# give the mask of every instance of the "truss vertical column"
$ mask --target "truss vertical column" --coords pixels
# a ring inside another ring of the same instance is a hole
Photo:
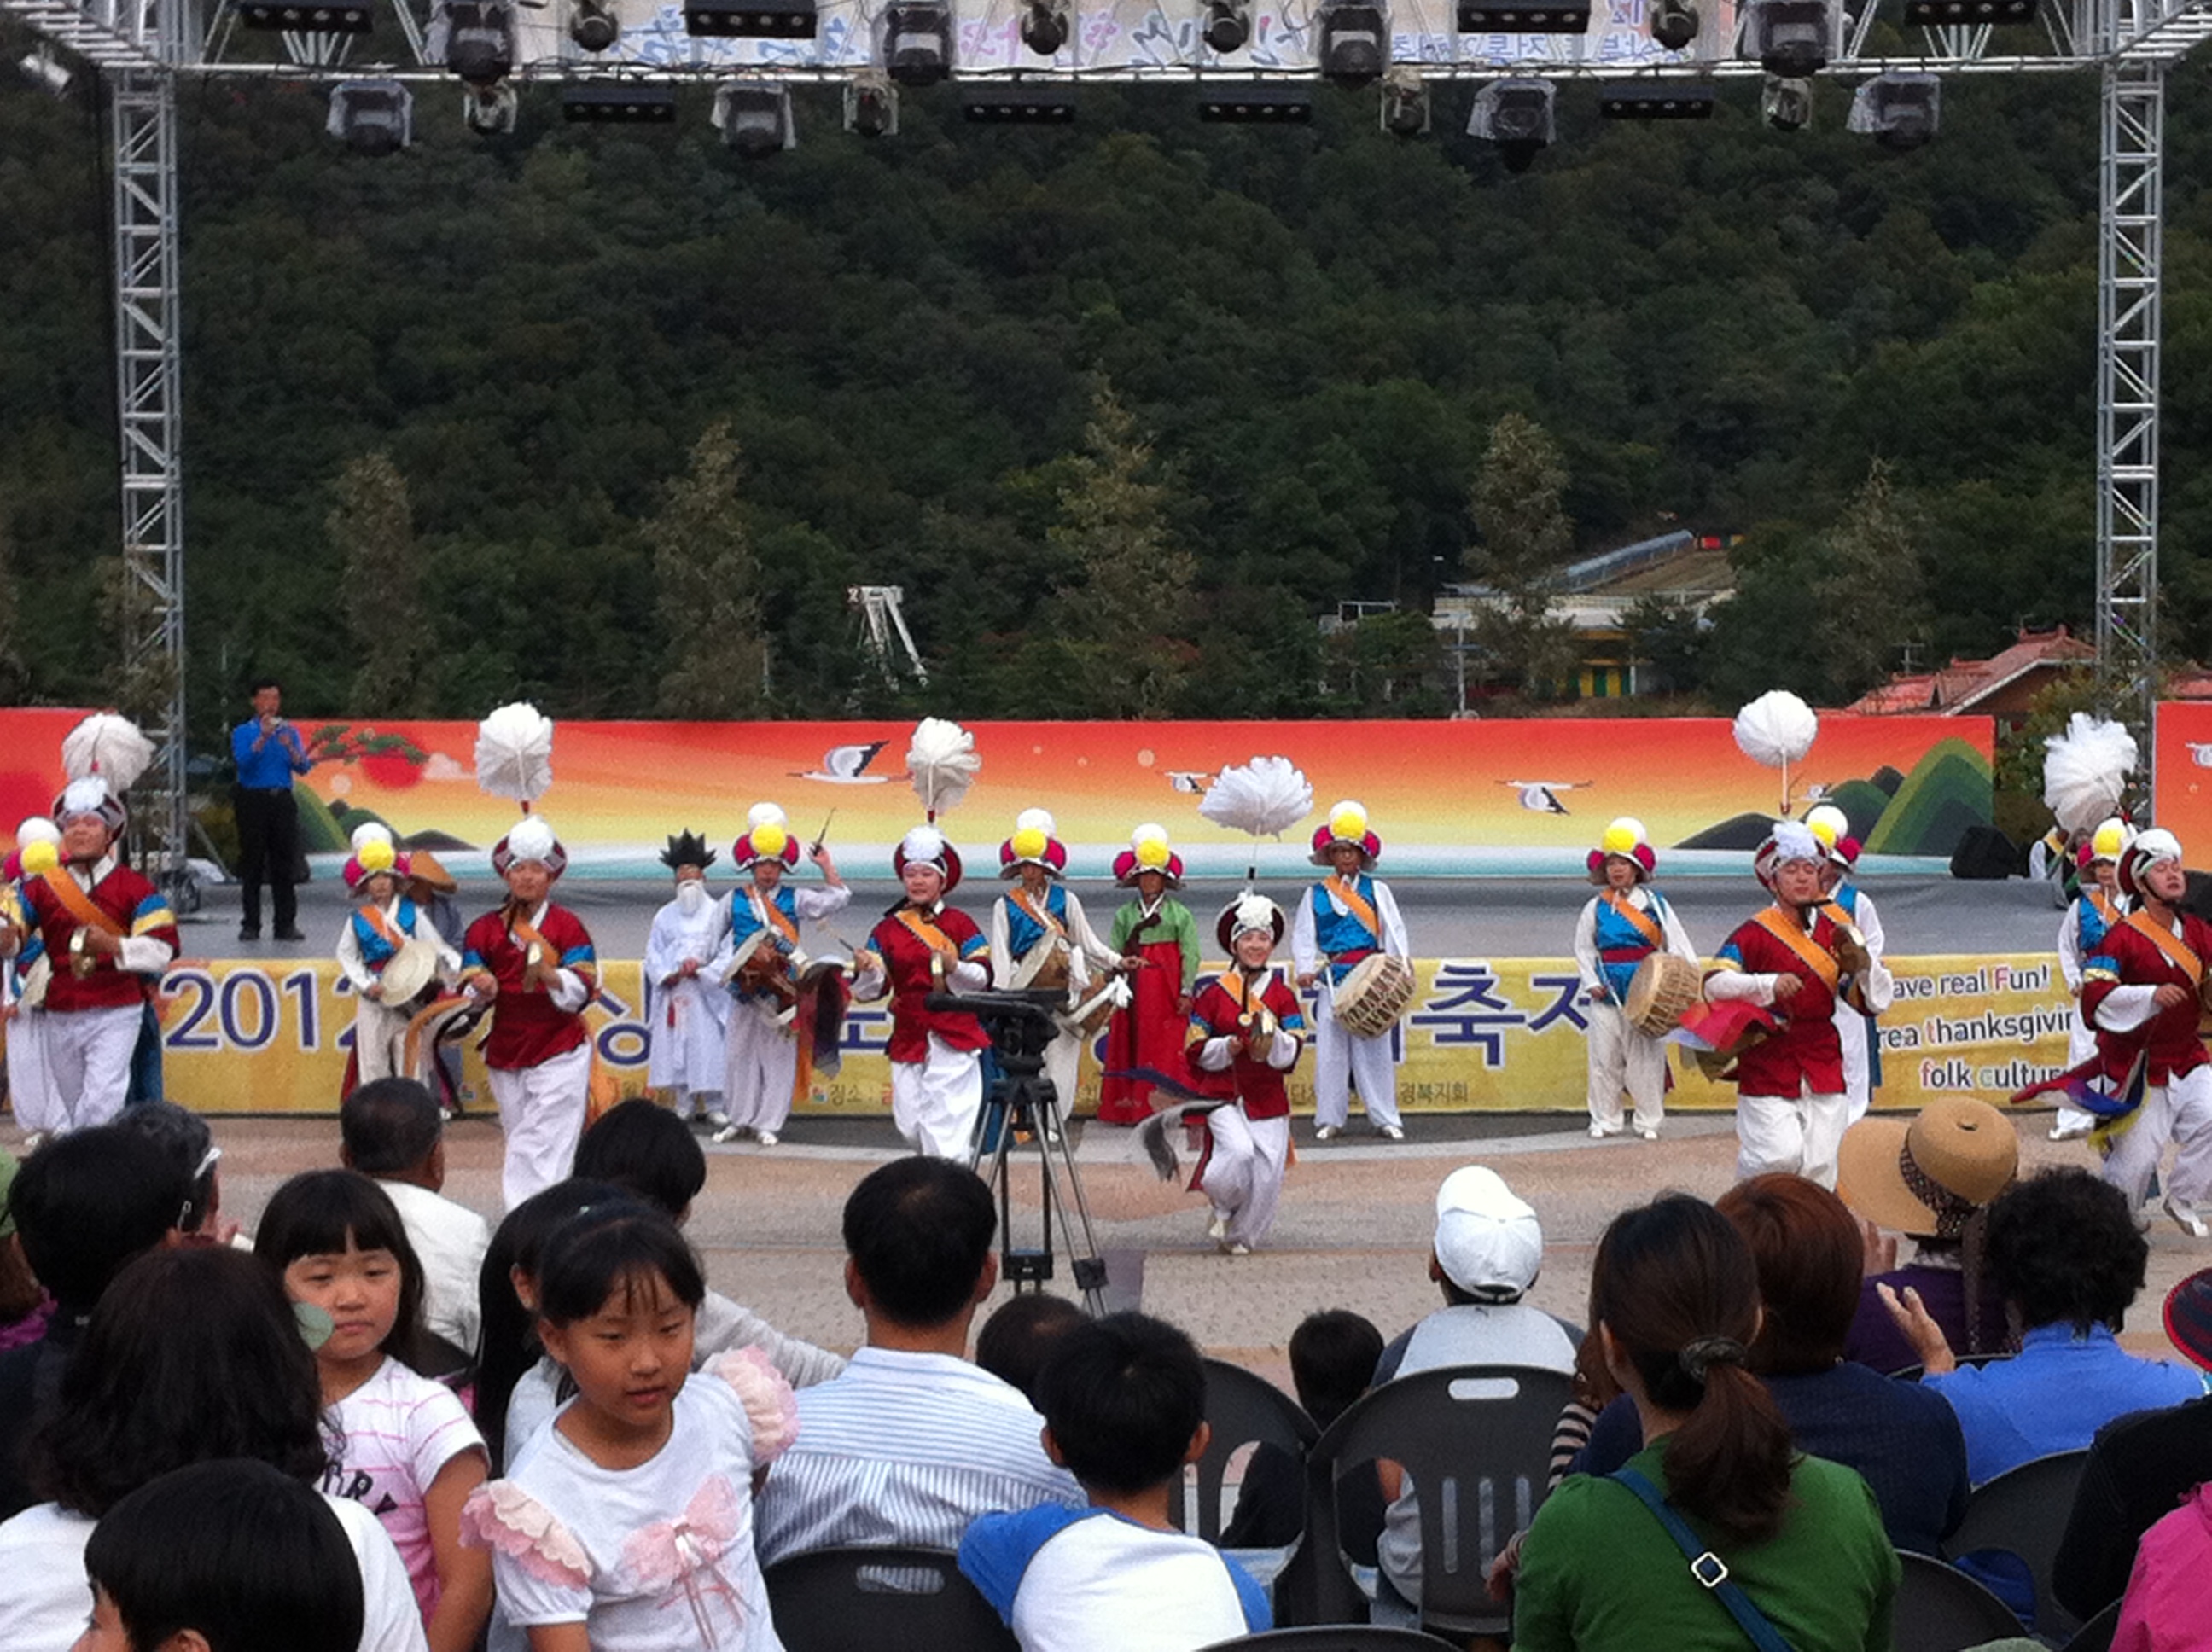
[[[184,538],[180,443],[179,290],[174,80],[167,71],[131,70],[109,77],[113,196],[112,214],[122,531],[128,638],[123,673],[131,712],[142,717],[158,755],[141,786],[133,815],[142,867],[173,891],[181,892],[186,857]]]
[[[2166,64],[2118,58],[2103,68],[2100,190],[2096,635],[2100,701],[2135,732],[2145,756],[2144,785],[2149,785],[2150,728],[2158,680],[2157,583],[2163,120]]]

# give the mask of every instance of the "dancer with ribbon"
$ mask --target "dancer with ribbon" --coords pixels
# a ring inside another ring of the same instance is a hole
[[[1347,1127],[1350,1088],[1356,1083],[1364,1108],[1377,1135],[1389,1141],[1403,1141],[1392,1041],[1397,1018],[1413,993],[1410,943],[1389,886],[1371,875],[1382,847],[1362,804],[1348,799],[1338,803],[1312,839],[1311,863],[1331,870],[1298,904],[1292,930],[1292,958],[1300,989],[1320,986],[1315,1021],[1316,1140],[1328,1141]],[[1356,970],[1378,955],[1386,962],[1371,969],[1361,986],[1381,994],[1380,1013],[1353,1027],[1340,1014]]]
[[[1306,1023],[1297,997],[1269,963],[1285,928],[1283,914],[1272,900],[1248,890],[1218,914],[1215,935],[1232,963],[1199,992],[1191,1011],[1188,1058],[1205,1090],[1228,1097],[1228,1103],[1200,1116],[1206,1140],[1189,1185],[1207,1196],[1212,1212],[1208,1235],[1225,1254],[1245,1256],[1263,1240],[1273,1224],[1291,1151],[1287,1075],[1297,1060]]]

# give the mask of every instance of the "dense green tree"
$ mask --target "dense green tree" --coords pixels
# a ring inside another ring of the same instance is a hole
[[[1495,599],[1477,607],[1473,630],[1485,672],[1530,695],[1552,695],[1572,672],[1578,653],[1571,623],[1554,610],[1558,575],[1572,547],[1572,528],[1561,506],[1568,479],[1559,448],[1542,428],[1522,414],[1509,413],[1495,422],[1471,495],[1472,516],[1482,538],[1466,551],[1468,568],[1495,593]]]
[[[325,519],[326,533],[342,560],[339,594],[358,663],[346,708],[356,716],[419,716],[434,704],[435,641],[422,591],[422,573],[405,480],[386,452],[376,452],[349,461],[337,478],[335,503]]]
[[[663,507],[643,525],[643,538],[652,548],[663,638],[657,708],[664,716],[704,720],[745,716],[758,708],[764,696],[768,653],[760,629],[757,566],[740,498],[741,454],[728,424],[717,422],[694,445],[687,473],[670,486]]]
[[[1877,459],[1836,525],[1824,537],[1814,594],[1826,618],[1812,641],[1821,659],[1829,694],[1836,701],[1849,701],[1881,683],[1902,664],[1905,647],[1925,641],[1925,584],[1913,514],[1894,494],[1888,465]]]

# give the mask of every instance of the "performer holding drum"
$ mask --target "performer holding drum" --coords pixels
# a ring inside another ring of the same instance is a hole
[[[1332,868],[1332,875],[1315,884],[1297,907],[1291,944],[1298,987],[1321,985],[1316,1021],[1316,1140],[1327,1141],[1342,1132],[1348,1123],[1349,1087],[1356,1082],[1367,1116],[1379,1136],[1393,1142],[1405,1139],[1397,1104],[1390,1034],[1415,990],[1407,932],[1389,886],[1371,875],[1382,847],[1362,805],[1346,799],[1331,809],[1328,823],[1314,833],[1311,864]]]
[[[353,833],[353,853],[343,869],[344,882],[358,903],[347,920],[336,948],[337,960],[356,998],[352,1071],[356,1085],[397,1076],[412,1077],[406,1066],[405,1041],[411,1018],[433,987],[457,977],[461,956],[440,938],[430,914],[400,890],[411,872],[409,857],[398,852],[388,828],[369,822]]]
[[[1672,907],[1650,884],[1656,862],[1643,823],[1625,816],[1609,823],[1588,859],[1590,879],[1601,890],[1586,903],[1577,926],[1573,950],[1589,1008],[1588,1102],[1593,1139],[1620,1134],[1624,1127],[1622,1091],[1632,1098],[1635,1132],[1645,1140],[1657,1139],[1665,1084],[1665,1047],[1659,1040],[1698,993],[1698,956]]]
[[[1740,1048],[1735,1055],[1739,1180],[1773,1170],[1796,1174],[1833,1189],[1847,1110],[1841,1051],[1832,1011],[1840,997],[1871,1015],[1888,1008],[1893,984],[1881,961],[1869,955],[1856,932],[1838,923],[1822,898],[1821,876],[1827,857],[1817,837],[1800,822],[1778,822],[1754,856],[1754,876],[1775,896],[1773,903],[1733,932],[1707,968],[1705,986],[1708,999],[1740,1001],[1774,1009],[1778,1023],[1770,1036]]]
[[[1054,1086],[1058,1125],[1064,1126],[1076,1102],[1081,1050],[1091,1036],[1085,1023],[1112,1008],[1112,977],[1101,987],[1093,972],[1118,970],[1121,955],[1096,937],[1078,897],[1061,883],[1066,859],[1066,847],[1055,836],[1056,823],[1049,811],[1032,808],[1018,816],[1014,833],[1000,847],[1001,877],[1016,885],[992,904],[988,932],[990,953],[1013,990],[1064,990],[1069,1008],[1045,1057],[1045,1073]]]
[[[1808,810],[1804,821],[1827,853],[1821,884],[1836,921],[1856,931],[1868,953],[1877,961],[1886,958],[1886,935],[1874,900],[1852,879],[1862,846],[1850,832],[1848,818],[1835,805],[1823,804]],[[1847,1002],[1838,1000],[1834,1011],[1844,1066],[1849,1122],[1856,1122],[1869,1109],[1872,1095],[1882,1081],[1875,1023]]]
[[[750,1132],[763,1147],[777,1145],[796,1099],[810,1088],[818,1059],[836,1060],[836,1034],[848,1001],[844,973],[836,964],[809,960],[799,944],[799,923],[825,919],[843,909],[852,897],[823,842],[811,844],[807,856],[823,875],[823,888],[793,888],[784,882],[785,873],[798,864],[800,850],[780,806],[764,802],[749,812],[750,829],[732,847],[732,860],[750,879],[731,894],[728,905],[727,987],[735,1003],[729,1019],[724,1088],[726,1120],[714,1139],[724,1143]],[[828,1051],[821,1048],[820,1020],[831,1018]]]

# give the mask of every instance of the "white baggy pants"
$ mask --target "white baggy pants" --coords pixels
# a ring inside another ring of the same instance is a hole
[[[1214,1143],[1204,1172],[1202,1189],[1216,1213],[1226,1219],[1226,1239],[1255,1248],[1273,1227],[1279,1206],[1291,1139],[1287,1115],[1255,1121],[1248,1118],[1240,1106],[1233,1104],[1215,1109],[1206,1116]]]
[[[501,1188],[505,1208],[511,1210],[523,1200],[570,1175],[588,1104],[592,1044],[588,1042],[529,1068],[490,1070],[488,1078],[506,1138]]]
[[[1735,1172],[1739,1181],[1776,1170],[1798,1175],[1832,1191],[1837,1184],[1839,1144],[1847,1125],[1848,1099],[1844,1094],[1815,1095],[1808,1090],[1796,1097],[1740,1095],[1736,1117],[1739,1150]]]
[[[1588,1021],[1588,1108],[1592,1122],[1613,1133],[1623,1127],[1622,1092],[1626,1090],[1633,1105],[1633,1121],[1638,1129],[1657,1129],[1662,1117],[1666,1069],[1665,1045],[1638,1030],[1620,1006],[1605,1001],[1585,1006]]]
[[[131,1062],[143,1022],[143,1005],[137,1003],[124,1006],[62,1011],[41,1011],[46,1027],[44,1043],[52,1106],[59,1121],[52,1127],[58,1131],[89,1128],[112,1121],[123,1110],[128,1093]]]
[[[1331,994],[1325,985],[1317,996],[1315,1038],[1316,1125],[1344,1127],[1348,1119],[1350,1086],[1356,1082],[1368,1120],[1377,1128],[1400,1125],[1390,1034],[1368,1038],[1352,1034],[1335,1017]]]
[[[2147,1086],[2136,1121],[2117,1139],[2102,1168],[2102,1178],[2124,1193],[2132,1207],[2141,1205],[2167,1140],[2178,1140],[2180,1149],[2168,1181],[2167,1195],[2176,1201],[2196,1205],[2212,1189],[2212,1065],[2200,1066],[2165,1086]]]
[[[919,1063],[893,1062],[891,1075],[892,1118],[902,1138],[918,1152],[938,1157],[966,1160],[984,1096],[980,1053],[951,1049],[938,1035],[931,1033],[927,1060]]]

